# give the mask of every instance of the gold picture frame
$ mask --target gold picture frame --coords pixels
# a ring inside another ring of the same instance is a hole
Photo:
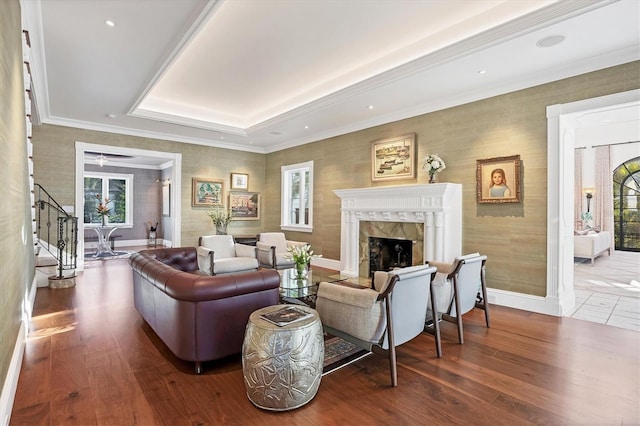
[[[249,186],[249,175],[244,173],[238,173],[232,172],[230,180],[231,184],[230,189],[235,190],[248,190]]]
[[[223,207],[223,183],[224,182],[206,178],[192,178],[192,207]]]
[[[416,134],[412,133],[396,137],[381,140],[373,141],[371,151],[371,177],[372,181],[381,181],[407,179],[415,179],[416,175],[416,155],[415,148]]]
[[[230,191],[229,196],[229,206],[232,218],[232,220],[260,220],[261,207],[260,206],[260,192],[248,192],[244,191],[240,192]]]
[[[520,155],[508,156],[477,160],[476,180],[477,204],[489,203],[491,204],[512,203],[518,203],[522,202],[521,191],[521,168]]]

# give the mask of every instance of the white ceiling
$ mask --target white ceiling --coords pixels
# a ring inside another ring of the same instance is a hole
[[[640,59],[640,2],[636,0],[605,1],[417,0],[108,0],[23,0],[26,24],[32,39],[31,65],[38,119],[47,123],[266,153],[615,65]],[[566,38],[559,46],[537,48],[538,39],[559,34]],[[115,22],[115,27],[106,26],[106,19]]]

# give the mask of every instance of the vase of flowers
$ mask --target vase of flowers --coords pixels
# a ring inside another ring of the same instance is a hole
[[[216,235],[227,235],[227,227],[232,219],[231,212],[227,210],[219,208],[215,208],[206,213],[207,214],[216,228]]]
[[[437,173],[443,171],[446,167],[445,162],[441,159],[437,153],[435,154],[431,154],[426,156],[423,161],[423,170],[429,174],[429,183],[435,183],[437,180]]]
[[[309,266],[310,262],[313,257],[321,257],[318,255],[314,255],[309,244],[303,245],[292,246],[288,247],[288,252],[286,257],[293,260],[295,265],[295,279],[306,279],[308,275]]]
[[[101,220],[102,226],[106,226],[106,219],[109,214],[110,210],[107,206],[110,200],[106,198],[105,197],[103,201],[101,194],[96,194],[96,198],[98,199],[99,203],[97,207],[96,208],[97,213],[101,216]]]

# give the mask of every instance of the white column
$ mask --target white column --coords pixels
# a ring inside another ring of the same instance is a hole
[[[445,261],[444,254],[445,241],[444,222],[444,212],[434,212],[433,216],[434,218],[434,257],[430,258],[433,260],[442,262]]]
[[[434,212],[425,212],[424,237],[424,251],[425,261],[432,260],[430,261],[436,260],[435,255],[435,243],[434,220]]]

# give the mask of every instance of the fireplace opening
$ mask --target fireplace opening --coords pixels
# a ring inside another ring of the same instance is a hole
[[[369,276],[373,277],[375,271],[389,271],[395,268],[399,268],[412,266],[412,251],[413,241],[405,239],[396,239],[388,238],[368,237],[369,261]]]

